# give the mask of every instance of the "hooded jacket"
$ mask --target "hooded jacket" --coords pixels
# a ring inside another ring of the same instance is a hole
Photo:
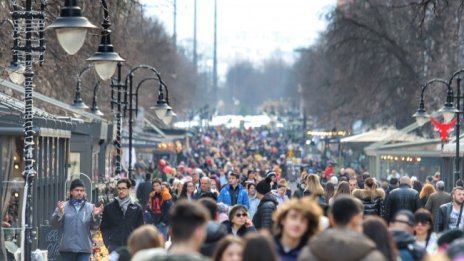
[[[364,208],[364,215],[376,215],[382,217],[386,216],[385,215],[384,203],[385,193],[382,189],[377,188],[373,194],[373,198],[371,198],[367,189],[355,189],[352,194],[352,196],[357,198],[361,200],[363,204]]]
[[[252,221],[256,229],[258,230],[262,228],[266,228],[270,230],[272,229],[272,215],[275,210],[276,210],[278,203],[274,196],[273,196],[271,192],[268,193],[264,195],[259,204],[256,212],[254,216]]]
[[[415,236],[405,231],[393,230],[392,233],[394,239],[402,261],[415,261],[422,260],[426,252],[424,248],[415,243]]]
[[[377,250],[375,243],[362,234],[346,229],[335,228],[333,229],[328,229],[315,236],[310,240],[308,245],[304,247],[298,259],[300,261],[378,261],[382,261],[386,260],[382,253]]]
[[[58,228],[63,234],[63,239],[60,245],[60,251],[64,252],[85,253],[91,253],[92,249],[92,240],[90,230],[93,229],[98,229],[102,218],[99,216],[93,218],[92,214],[93,210],[93,204],[86,202],[83,203],[79,210],[78,210],[67,201],[64,205],[64,214],[61,218],[57,207],[51,217],[51,224],[54,228]]]

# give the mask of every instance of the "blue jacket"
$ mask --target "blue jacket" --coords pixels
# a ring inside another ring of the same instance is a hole
[[[92,217],[93,205],[87,202],[82,203],[81,207],[78,212],[75,207],[69,204],[69,202],[65,202],[64,209],[64,215],[60,217],[58,209],[57,207],[51,217],[51,225],[60,230],[63,234],[60,246],[60,251],[64,252],[83,253],[91,253],[92,247],[91,229],[95,230],[99,227],[101,220],[100,215],[94,218]]]
[[[230,192],[229,193],[230,188],[230,184],[225,185],[221,190],[217,201],[225,204],[231,206],[232,204]],[[248,194],[241,184],[237,184],[239,190],[237,200],[237,204],[246,206],[247,209],[249,209],[250,205],[249,203]]]

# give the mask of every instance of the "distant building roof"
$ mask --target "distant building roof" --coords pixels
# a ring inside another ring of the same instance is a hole
[[[389,141],[402,142],[421,141],[425,140],[425,139],[416,135],[406,133],[393,127],[389,126],[390,127],[383,127],[375,129],[359,134],[347,137],[341,139],[341,143],[373,143],[381,141]]]

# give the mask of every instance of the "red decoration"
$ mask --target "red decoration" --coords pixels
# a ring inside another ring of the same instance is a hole
[[[447,142],[448,140],[448,136],[454,126],[457,122],[457,118],[454,119],[448,123],[441,123],[431,117],[431,121],[432,123],[436,128],[440,135],[442,142]]]

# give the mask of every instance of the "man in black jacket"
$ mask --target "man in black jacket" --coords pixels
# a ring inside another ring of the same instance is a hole
[[[151,174],[147,173],[146,175],[145,173],[145,181],[138,186],[136,191],[136,195],[140,205],[143,207],[144,207],[147,205],[150,193],[153,191],[151,180]]]
[[[102,233],[104,242],[110,253],[111,252],[120,246],[124,246],[127,244],[127,240],[132,231],[143,224],[143,211],[140,205],[131,200],[130,195],[132,184],[128,179],[120,179],[117,183],[118,197],[104,208],[102,220],[100,228]]]
[[[418,192],[411,188],[411,181],[408,176],[404,176],[400,178],[400,183],[399,187],[391,191],[388,196],[385,203],[385,215],[386,215],[385,219],[390,222],[393,218],[397,211],[405,209],[410,210],[413,214],[421,205]]]
[[[464,188],[459,186],[453,188],[451,195],[452,195],[452,202],[444,204],[440,207],[438,211],[437,220],[435,223],[435,228],[436,232],[441,232],[445,230],[452,229],[463,229],[464,227],[463,213],[464,193]]]
[[[211,198],[201,198],[198,203],[202,204],[209,212],[211,217],[207,224],[207,233],[205,241],[202,245],[200,252],[203,255],[210,257],[212,257],[218,243],[221,239],[227,235],[227,230],[225,226],[217,222],[218,212],[218,207],[216,201]]]
[[[272,195],[271,190],[270,180],[267,178],[259,182],[256,187],[257,192],[257,196],[260,200],[257,210],[254,216],[252,221],[254,225],[257,230],[264,228],[271,230],[273,225],[272,218],[272,213],[276,210],[278,203],[275,197]]]

